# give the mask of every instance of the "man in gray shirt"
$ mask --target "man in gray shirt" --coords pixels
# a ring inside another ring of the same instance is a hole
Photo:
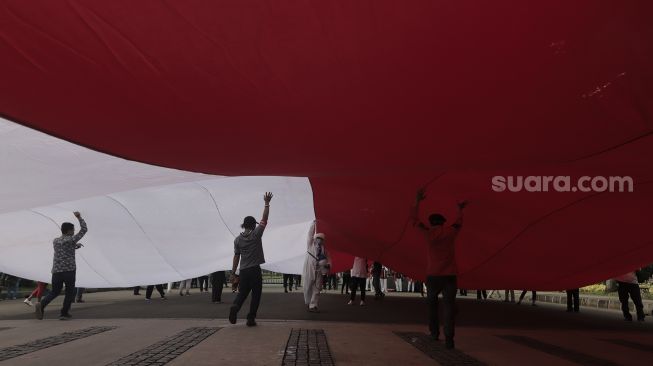
[[[79,220],[80,230],[77,234],[74,234],[75,228],[73,224],[68,222],[63,223],[61,227],[62,234],[63,235],[53,240],[54,251],[52,273],[52,291],[40,302],[35,305],[35,313],[37,319],[42,320],[45,307],[60,294],[64,284],[66,285],[65,297],[59,320],[66,320],[72,317],[69,312],[75,293],[76,265],[75,255],[75,251],[84,245],[78,243],[87,232],[87,227],[79,212],[74,212],[75,217]]]
[[[262,289],[262,274],[260,265],[265,263],[264,254],[262,244],[262,238],[267,222],[269,214],[270,202],[273,196],[271,192],[266,192],[264,196],[265,207],[261,221],[257,223],[254,217],[250,216],[245,217],[241,226],[244,230],[234,241],[234,255],[231,279],[232,283],[236,281],[234,274],[240,262],[239,283],[239,292],[233,304],[230,309],[229,319],[230,323],[235,324],[237,319],[237,314],[251,291],[252,293],[252,298],[250,306],[250,311],[247,316],[247,326],[256,326],[255,320],[261,297]]]

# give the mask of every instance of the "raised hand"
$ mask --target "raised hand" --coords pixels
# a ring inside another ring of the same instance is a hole
[[[81,214],[78,212],[76,211],[73,213],[75,217],[80,218],[81,218]]]
[[[273,194],[270,192],[266,192],[264,196],[264,202],[268,205],[273,197]]]
[[[425,190],[425,188],[420,188],[417,193],[416,198],[416,202],[419,202],[425,199],[426,199]]]

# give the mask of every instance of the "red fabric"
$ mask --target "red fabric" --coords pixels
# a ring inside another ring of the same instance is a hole
[[[0,4],[0,113],[10,119],[107,153],[159,165],[224,175],[284,175],[309,176],[313,185],[317,215],[334,252],[336,268],[350,267],[353,254],[377,260],[416,279],[425,275],[425,242],[406,221],[417,188],[427,185],[429,198],[421,215],[436,211],[452,218],[456,198],[471,201],[456,248],[461,287],[473,288],[571,288],[632,270],[636,266],[653,261],[653,243],[649,230],[653,195],[653,99],[653,1],[614,2],[549,0],[533,2],[511,1],[374,0],[362,1],[110,1],[96,0],[59,2],[8,0]],[[631,175],[636,181],[634,193],[497,193],[490,190],[492,175]]]

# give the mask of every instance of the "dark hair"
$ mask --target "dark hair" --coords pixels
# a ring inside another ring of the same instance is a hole
[[[429,217],[429,222],[432,226],[441,225],[445,223],[446,222],[446,218],[442,215],[438,213],[434,213],[436,214],[431,214]]]
[[[241,228],[246,229],[252,230],[256,228],[257,222],[255,218],[251,216],[247,216],[248,217],[245,217],[242,226],[241,224]]]
[[[62,234],[66,234],[71,231],[74,231],[74,224],[67,222],[66,222],[62,224],[61,227]]]

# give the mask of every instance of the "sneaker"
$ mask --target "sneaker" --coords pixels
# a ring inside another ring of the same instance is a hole
[[[316,307],[311,308],[309,307],[308,311],[314,313],[319,313],[319,309]]]
[[[61,316],[60,314],[59,320],[69,320],[73,317],[69,314],[62,314]]]
[[[145,301],[149,302],[150,300],[151,302],[151,298],[145,298]]]
[[[168,300],[168,298],[164,296],[162,296],[161,299],[164,300]]]
[[[44,316],[43,308],[41,303],[39,302],[35,304],[35,315],[38,320],[42,320]]]
[[[229,322],[232,324],[236,324],[237,320],[237,310],[235,306],[232,306],[230,309],[229,318]]]
[[[26,298],[23,302],[27,305],[29,306],[33,306],[33,304],[30,299]]]
[[[361,300],[360,305],[361,306],[366,306],[365,302]]]
[[[254,319],[248,319],[246,323],[247,326],[250,327],[256,326],[257,324]]]
[[[346,304],[349,305],[353,305],[353,301],[351,300]]]

